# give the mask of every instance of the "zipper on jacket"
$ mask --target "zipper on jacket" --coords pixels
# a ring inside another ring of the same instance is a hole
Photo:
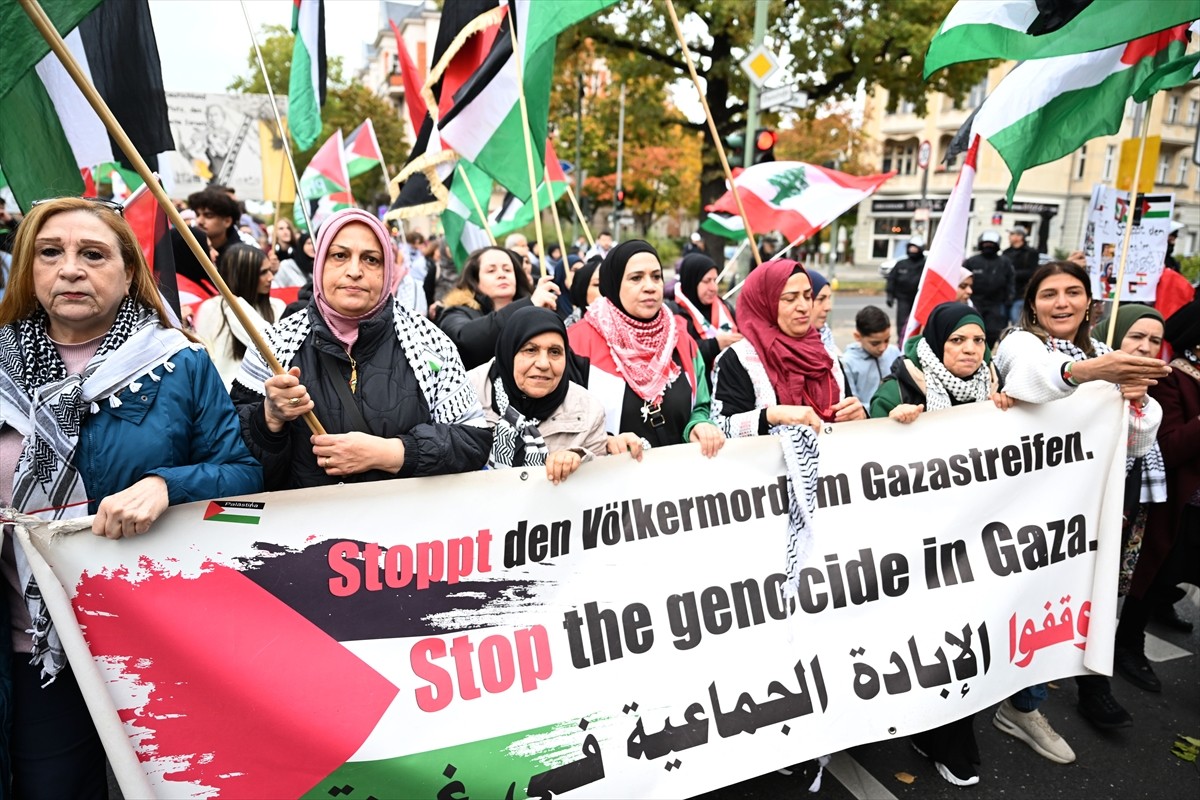
[[[357,366],[356,361],[353,356],[348,353],[351,366],[351,374],[349,382],[349,387],[352,394],[356,393],[358,379],[357,372]]]

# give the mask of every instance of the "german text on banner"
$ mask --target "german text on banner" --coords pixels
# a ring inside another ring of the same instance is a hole
[[[539,470],[515,470],[276,493],[172,508],[147,536],[115,542],[85,534],[51,537],[41,528],[20,532],[127,795],[168,797],[683,797],[862,743],[905,736],[979,711],[1032,684],[1093,670],[1111,672],[1125,451],[1125,407],[1115,387],[1087,385],[1065,400],[1001,412],[986,403],[923,415],[910,426],[883,419],[833,426],[820,435],[821,480],[812,556],[803,570],[794,614],[781,599],[788,501],[782,454],[774,437],[730,441],[714,461],[687,445],[649,452],[642,463],[612,457],[588,464],[557,487]]]

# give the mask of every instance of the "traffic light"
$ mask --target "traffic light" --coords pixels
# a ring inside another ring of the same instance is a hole
[[[625,193],[624,189],[619,189],[615,195],[615,209],[618,213],[623,210],[625,205]]]
[[[773,130],[766,128],[759,128],[755,134],[753,163],[756,164],[775,161],[774,148],[778,138],[778,134]]]
[[[732,169],[736,169],[744,165],[745,141],[743,133],[735,133],[728,136],[725,140],[726,157],[729,164]]]

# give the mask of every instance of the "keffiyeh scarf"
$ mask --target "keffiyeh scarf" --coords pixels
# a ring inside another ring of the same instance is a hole
[[[810,558],[813,547],[813,533],[812,520],[816,507],[819,451],[815,432],[809,426],[775,426],[771,432],[780,442],[787,471],[788,503],[788,529],[785,565],[787,580],[782,588],[785,601],[799,596],[800,573]]]
[[[935,411],[951,407],[955,400],[961,403],[986,401],[990,395],[990,371],[987,363],[981,363],[978,369],[968,379],[960,378],[954,375],[935,354],[926,339],[922,338],[918,343],[917,350],[918,359],[926,381],[926,411]]]
[[[548,455],[547,446],[538,428],[540,421],[534,418],[527,418],[511,405],[500,378],[495,378],[493,382],[494,399],[500,418],[494,429],[493,444],[488,464],[489,468],[544,466]]]
[[[582,322],[590,324],[604,337],[614,362],[625,381],[641,400],[651,403],[661,402],[664,391],[680,374],[681,368],[674,360],[678,335],[673,315],[664,307],[654,319],[646,321],[634,319],[623,313],[604,296],[591,304]]]
[[[73,460],[86,414],[99,413],[101,401],[115,408],[122,404],[118,396],[125,387],[140,391],[140,380],[162,380],[154,370],[161,365],[169,372],[175,369],[169,358],[192,345],[178,329],[161,328],[157,314],[127,297],[121,304],[114,323],[81,374],[70,375],[46,330],[46,313],[40,310],[31,318],[0,328],[0,419],[24,435],[23,448],[14,474],[12,505],[17,510],[52,520],[86,515],[89,496]],[[16,565],[33,625],[32,663],[41,664],[43,676],[52,680],[67,662],[43,599],[22,548],[15,547]]]
[[[1100,341],[1092,339],[1091,343],[1094,351],[1094,356],[1089,356],[1071,340],[1049,337],[1045,342],[1048,352],[1057,352],[1068,356],[1074,361],[1086,360],[1092,357],[1112,353],[1112,348]]]

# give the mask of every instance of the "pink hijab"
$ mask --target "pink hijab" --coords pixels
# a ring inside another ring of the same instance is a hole
[[[392,300],[403,274],[395,265],[395,248],[387,230],[379,219],[364,210],[353,208],[335,212],[318,230],[313,272],[313,291],[319,313],[337,339],[350,351],[358,336],[358,326],[362,321],[372,318]],[[350,317],[335,311],[326,298],[323,287],[324,265],[332,242],[338,232],[348,224],[357,222],[366,224],[374,233],[380,244],[384,263],[383,282],[384,290],[375,306],[360,316]]]

